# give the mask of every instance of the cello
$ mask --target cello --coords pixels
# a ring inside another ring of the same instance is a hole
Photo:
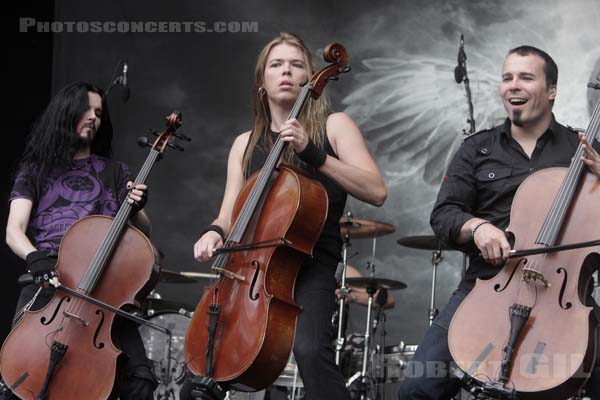
[[[127,223],[133,208],[125,198],[114,218],[99,215],[82,218],[69,228],[61,241],[56,267],[61,282],[49,303],[38,311],[26,311],[5,340],[0,353],[0,371],[5,383],[18,398],[30,400],[60,400],[105,399],[110,396],[115,381],[117,358],[121,352],[112,341],[112,327],[115,314],[142,322],[141,318],[130,315],[119,308],[139,302],[156,284],[157,272],[152,244],[142,232]],[[173,136],[184,137],[174,132],[181,124],[181,115],[173,112],[167,119],[167,128],[156,140],[134,183],[141,184],[145,182],[154,164],[167,147],[181,148],[172,143]]]
[[[449,349],[456,363],[475,385],[502,398],[536,399],[567,398],[583,386],[590,375],[595,358],[597,321],[592,308],[585,300],[591,288],[592,276],[600,264],[600,241],[596,240],[600,235],[600,180],[586,169],[582,160],[583,150],[580,143],[568,168],[548,168],[530,175],[519,187],[514,197],[507,233],[514,243],[509,260],[496,276],[488,280],[477,280],[475,287],[458,308],[450,324],[448,335]],[[600,129],[600,101],[595,108],[585,136],[590,144]]]
[[[286,365],[293,346],[296,320],[300,309],[295,303],[293,296],[295,280],[302,264],[311,253],[325,222],[328,204],[327,194],[322,184],[305,176],[299,169],[285,165],[276,166],[287,144],[278,136],[262,169],[249,178],[238,195],[232,214],[232,228],[211,267],[219,277],[206,288],[189,325],[185,341],[185,356],[187,368],[194,374],[206,378],[204,385],[210,389],[216,383],[242,391],[257,391],[269,386],[279,375]],[[339,74],[349,71],[346,52],[343,46],[333,42],[323,50],[324,59],[332,64],[315,73],[309,82],[304,85],[287,119],[298,118],[309,97],[318,98],[329,80],[337,79]]]

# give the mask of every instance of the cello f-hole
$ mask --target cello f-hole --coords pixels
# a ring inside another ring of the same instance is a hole
[[[52,323],[56,317],[56,316],[60,310],[63,303],[64,302],[70,302],[70,296],[64,296],[60,301],[49,320],[46,319],[46,317],[41,317],[40,322],[44,325],[48,325]]]
[[[527,259],[523,258],[516,263],[515,264],[508,279],[502,288],[499,284],[494,285],[494,291],[498,293],[499,293],[505,290],[508,286],[512,280],[514,276],[516,271],[521,263],[524,267],[527,263]]]
[[[558,299],[559,306],[566,311],[572,307],[572,303],[571,302],[567,302],[563,306],[564,294],[568,278],[568,274],[565,268],[562,267],[557,269],[557,274],[564,274]]]
[[[95,333],[94,332],[93,343],[94,347],[98,349],[103,349],[104,347],[104,343],[100,342],[101,343],[97,343],[97,341],[99,334],[104,322],[105,316],[103,311],[99,309],[96,311],[96,315],[100,315],[100,319],[97,326]]]
[[[253,260],[251,264],[255,269],[254,275],[252,281],[249,292],[249,297],[250,299],[255,301],[259,298],[259,294],[258,292],[254,292],[255,286],[256,281],[257,281],[260,270],[260,265],[258,261],[257,260]]]

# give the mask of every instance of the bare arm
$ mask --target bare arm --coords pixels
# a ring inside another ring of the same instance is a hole
[[[211,223],[221,227],[227,236],[231,228],[231,221],[235,202],[245,182],[243,171],[243,155],[250,136],[250,132],[245,132],[237,137],[232,146],[229,155],[227,169],[227,180],[223,199],[218,217]],[[213,231],[208,231],[194,244],[194,256],[200,263],[209,260],[213,255],[216,248],[222,247],[223,243],[219,234]]]
[[[31,200],[23,198],[18,198],[11,201],[6,231],[6,243],[16,255],[23,259],[30,253],[37,250],[26,235],[26,232],[30,217],[33,204]]]
[[[336,113],[330,115],[327,121],[327,133],[333,148],[339,158],[328,156],[325,163],[320,170],[326,175],[331,178],[349,193],[358,199],[376,206],[382,206],[387,196],[387,188],[378,168],[371,155],[357,126],[349,116],[343,113]]]

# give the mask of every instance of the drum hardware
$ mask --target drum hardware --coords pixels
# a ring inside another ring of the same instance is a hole
[[[344,314],[347,293],[349,289],[346,285],[346,268],[348,264],[348,248],[351,246],[350,239],[373,238],[372,264],[374,269],[374,260],[376,244],[376,237],[386,235],[394,232],[395,228],[393,225],[378,221],[365,219],[354,218],[351,212],[348,212],[345,217],[340,218],[340,234],[343,240],[342,255],[342,261],[343,265],[339,293],[338,322],[338,333],[335,342],[335,361],[338,366],[340,365],[340,357],[344,344],[345,333],[343,328]],[[370,318],[370,307],[368,310],[368,322]]]
[[[460,380],[461,384],[469,393],[473,400],[518,400],[519,398],[516,391],[513,389],[505,387],[504,384],[498,382],[488,383],[478,381],[466,374],[458,368],[451,368],[452,373]]]
[[[262,400],[265,398],[266,390],[263,390],[255,392],[242,392],[231,390],[226,393],[225,400]]]
[[[153,290],[142,304],[142,310],[146,319],[169,329],[170,335],[155,332],[141,325],[138,329],[146,350],[146,354],[153,364],[153,372],[159,383],[155,391],[155,400],[178,400],[180,391],[185,379],[185,368],[183,350],[185,334],[192,312],[189,312],[190,306],[180,302],[163,299],[159,293]]]
[[[190,318],[193,313],[189,311],[194,308],[190,305],[182,302],[163,299],[161,295],[153,289],[142,303],[140,309],[146,317],[151,317],[158,313],[168,312],[181,314]]]
[[[351,245],[350,240],[350,233],[348,229],[349,223],[348,221],[344,222],[340,221],[341,236],[343,240],[342,253],[342,262],[343,266],[341,276],[339,295],[338,322],[337,337],[335,341],[335,359],[336,365],[340,366],[340,357],[342,349],[344,346],[344,324],[344,314],[347,292],[348,294],[348,288],[346,285],[346,269],[348,262],[348,249]],[[346,219],[349,220],[352,214],[349,211]]]
[[[435,306],[436,280],[438,264],[443,260],[442,254],[442,250],[454,250],[443,242],[438,239],[434,236],[413,236],[411,237],[398,238],[397,243],[403,246],[424,250],[432,250],[432,277],[431,288],[430,307],[428,311],[428,317],[429,325],[431,325],[438,314],[438,310]]]

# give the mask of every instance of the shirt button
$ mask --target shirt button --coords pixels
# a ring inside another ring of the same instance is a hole
[[[488,153],[488,149],[487,148],[483,148],[480,150],[482,154],[486,154]]]
[[[495,173],[491,172],[490,172],[488,176],[491,180],[492,179],[495,177]]]
[[[532,172],[534,171],[534,168],[529,168],[529,171]]]

